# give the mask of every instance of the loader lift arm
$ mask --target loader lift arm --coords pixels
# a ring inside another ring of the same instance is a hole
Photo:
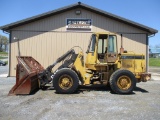
[[[55,74],[53,73],[52,72],[52,68],[56,65],[62,61],[64,61],[63,63],[56,71],[59,69],[67,67],[72,64],[75,60],[77,56],[75,53],[74,49],[72,49],[68,51],[60,57],[51,65],[50,65],[43,71],[38,74],[38,77],[40,81],[40,86],[43,86],[48,83],[52,81],[52,77],[51,76]],[[69,58],[66,60],[64,59]]]

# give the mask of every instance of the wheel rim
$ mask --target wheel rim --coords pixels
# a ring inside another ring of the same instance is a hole
[[[131,79],[127,76],[121,76],[120,78],[119,76],[117,83],[118,87],[122,90],[126,90],[130,88],[131,86]]]
[[[59,80],[59,85],[61,88],[66,90],[72,87],[73,83],[73,79],[68,75],[64,75],[60,77]]]

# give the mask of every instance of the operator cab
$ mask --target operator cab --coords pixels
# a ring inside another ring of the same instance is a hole
[[[116,35],[112,34],[108,34],[104,33],[105,34],[92,34],[89,46],[88,47],[87,53],[88,55],[86,56],[89,56],[90,60],[88,58],[86,62],[88,63],[95,64],[96,64],[98,60],[101,63],[115,63],[115,62],[117,59],[117,39]]]
[[[106,63],[111,62],[115,62],[117,57],[117,39],[116,35],[104,34],[99,34],[98,41],[98,48],[97,52],[98,56],[98,60],[101,62],[108,62]]]

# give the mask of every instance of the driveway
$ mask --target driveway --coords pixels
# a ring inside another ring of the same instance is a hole
[[[149,72],[151,73],[152,77],[152,79],[156,80],[160,80],[160,67],[149,67]]]
[[[4,66],[0,66],[0,77],[7,77],[8,73],[8,65]]]
[[[150,66],[149,68],[149,72],[160,73],[160,67],[154,67]]]
[[[105,119],[114,120],[143,120],[141,119],[148,120],[160,120],[160,80],[152,80],[145,83],[142,82],[137,84],[137,86],[133,93],[129,95],[119,95],[111,93],[109,88],[105,87],[97,87],[93,88],[91,87],[79,88],[78,92],[74,94],[63,95],[61,94],[56,94],[54,89],[50,89],[40,90],[35,93],[31,95],[13,96],[7,96],[9,91],[15,83],[15,77],[11,77],[5,78],[0,78],[0,120],[21,120],[25,119],[44,120],[107,120]],[[1,71],[5,70],[5,66],[0,68]]]
[[[151,81],[144,83],[138,83],[136,88],[132,94],[128,95],[119,95],[111,93],[109,88],[104,87],[100,87],[90,88],[92,87],[80,88],[76,94],[70,94],[66,95],[62,94],[56,94],[54,90],[40,90],[35,93],[31,95],[13,96],[7,96],[8,92],[15,83],[15,77],[6,78],[0,79],[0,120],[21,120],[25,119],[34,120],[108,120],[119,120],[117,119],[124,120],[159,120],[160,116],[160,81]]]

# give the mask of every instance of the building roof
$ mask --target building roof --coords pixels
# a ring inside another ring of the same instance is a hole
[[[79,3],[74,4],[64,7],[51,11],[35,16],[25,19],[9,24],[5,25],[0,27],[1,30],[6,31],[10,30],[11,29],[28,23],[38,20],[54,15],[64,12],[68,10],[71,10],[77,8],[82,8],[90,11],[110,18],[118,21],[129,25],[140,29],[144,31],[146,31],[146,33],[153,34],[157,33],[159,31],[157,30],[144,25],[138,23],[121,17],[110,13],[96,8],[82,3],[81,2],[77,2]]]

